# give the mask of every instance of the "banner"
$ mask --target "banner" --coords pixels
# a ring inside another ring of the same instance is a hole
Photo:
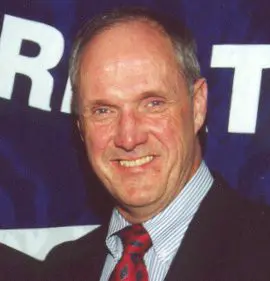
[[[128,1],[51,1],[14,1],[2,0],[0,6],[0,182],[0,241],[38,258],[43,259],[51,247],[65,240],[74,239],[91,230],[108,217],[111,204],[105,191],[89,167],[84,149],[77,132],[70,111],[71,92],[68,77],[68,57],[73,39],[78,29],[84,22],[100,12],[122,5],[144,5],[185,21],[197,39],[199,59],[201,64],[203,76],[207,78],[209,90],[207,128],[207,137],[205,145],[205,159],[210,168],[219,173],[228,181],[230,185],[251,200],[270,204],[270,71],[270,38],[269,34],[270,18],[270,3],[265,0],[230,0]]]

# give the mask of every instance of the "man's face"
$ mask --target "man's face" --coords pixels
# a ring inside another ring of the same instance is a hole
[[[95,171],[107,189],[116,200],[118,209],[122,215],[132,222],[139,222],[144,221],[152,217],[163,209],[175,198],[189,178],[193,175],[200,163],[200,151],[196,135],[204,120],[206,107],[206,86],[203,80],[199,80],[194,86],[195,90],[193,101],[189,95],[187,86],[184,77],[179,72],[170,41],[158,31],[148,24],[140,22],[132,22],[118,25],[97,35],[86,48],[83,54],[79,82],[79,106],[82,113],[78,124],[86,147],[89,159]]]

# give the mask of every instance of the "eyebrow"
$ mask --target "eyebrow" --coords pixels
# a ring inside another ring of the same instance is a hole
[[[146,91],[139,95],[138,99],[140,100],[153,97],[157,97],[161,98],[166,96],[167,95],[163,92],[159,91],[160,92],[152,91]],[[84,107],[88,107],[94,105],[109,105],[113,106],[113,103],[112,103],[105,99],[99,99],[95,100],[90,100],[88,101],[86,106]]]
[[[82,112],[86,111],[95,106],[105,106],[118,107],[117,104],[115,104],[112,102],[105,99],[99,99],[95,100],[88,100],[86,104],[87,105],[82,106]],[[162,91],[148,90],[150,91],[146,91],[140,94],[140,96],[136,98],[137,99],[132,102],[136,102],[137,100],[141,101],[148,98],[161,98],[165,99],[167,96],[167,94]]]
[[[112,104],[106,100],[102,99],[99,99],[95,100],[91,100],[87,102],[85,106],[83,106],[83,109],[87,109],[93,106],[97,106],[101,105],[105,106],[103,105],[109,106],[113,106],[113,104]]]
[[[167,94],[161,91],[157,92],[158,91],[145,91],[147,92],[143,92],[140,97],[139,99],[142,100],[144,99],[156,97],[157,98],[166,98],[167,95],[165,95]]]

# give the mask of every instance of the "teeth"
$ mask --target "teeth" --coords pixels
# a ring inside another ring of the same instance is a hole
[[[153,157],[154,156],[146,156],[139,159],[133,160],[120,160],[120,165],[126,167],[133,167],[140,166],[151,161],[152,161]]]

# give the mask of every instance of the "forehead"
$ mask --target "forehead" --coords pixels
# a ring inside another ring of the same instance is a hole
[[[139,98],[140,94],[147,92],[169,92],[174,93],[180,87],[185,90],[186,84],[184,76],[180,75],[179,66],[176,60],[173,47],[170,39],[163,34],[157,27],[145,22],[130,22],[118,24],[112,27],[95,36],[88,44],[85,48],[82,57],[78,80],[80,101],[86,102],[91,100],[100,99],[111,99],[121,97],[122,100],[134,99]]]
[[[85,47],[82,53],[81,57],[80,74],[84,74],[81,72],[87,68],[94,69],[103,68],[105,62],[108,68],[110,63],[118,62],[119,66],[124,66],[125,61],[133,59],[134,63],[134,67],[139,67],[139,61],[143,60],[152,60],[163,64],[167,64],[174,67],[177,64],[173,47],[170,40],[155,23],[148,22],[140,20],[141,21],[130,21],[123,23],[118,23],[96,35]]]

